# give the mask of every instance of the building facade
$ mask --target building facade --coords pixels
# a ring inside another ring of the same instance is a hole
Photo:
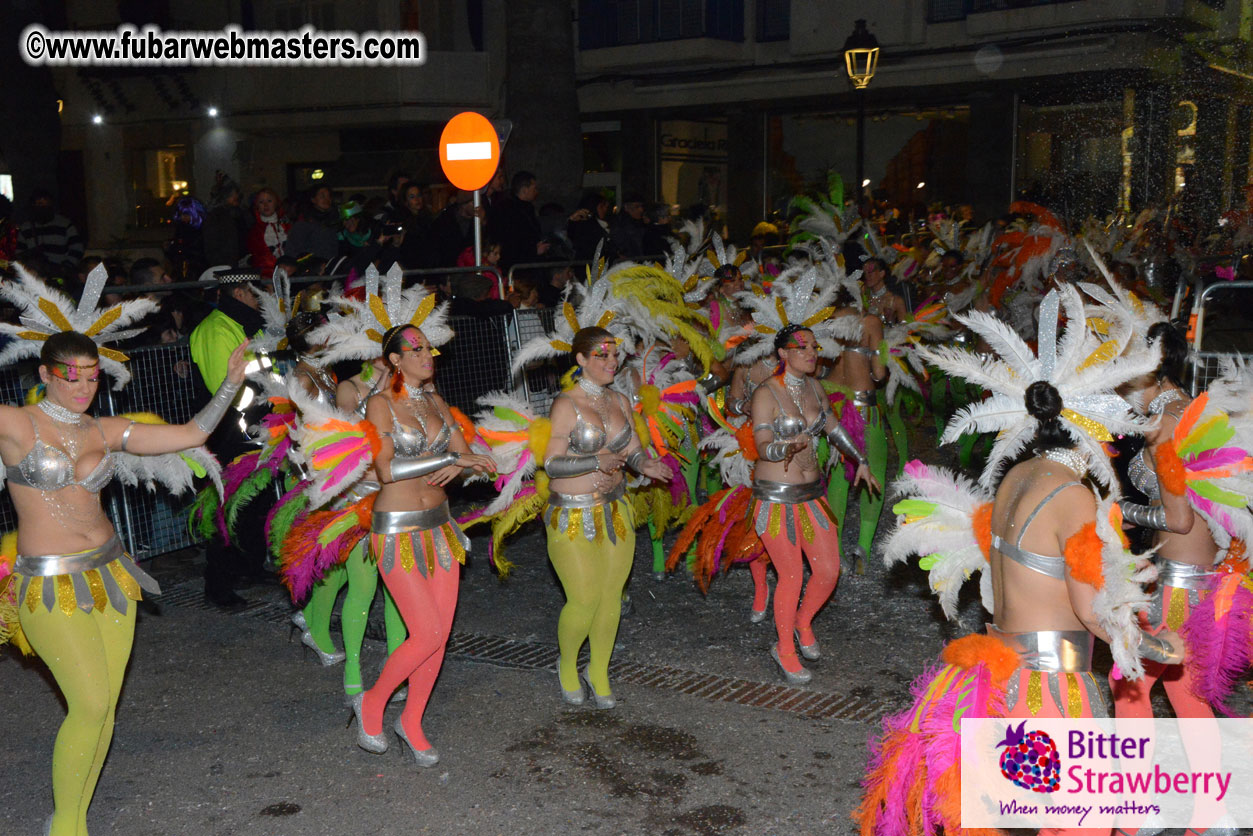
[[[1015,197],[1035,199],[1075,218],[1186,200],[1209,218],[1240,198],[1240,187],[1248,181],[1253,88],[1248,58],[1250,0],[894,0],[869,3],[850,0],[581,0],[577,4],[578,65],[581,112],[595,129],[586,167],[604,181],[619,173],[624,187],[680,206],[703,201],[721,207],[734,234],[743,235],[757,221],[784,207],[791,195],[824,186],[833,170],[851,187],[856,167],[856,95],[848,81],[842,49],[856,19],[864,18],[882,50],[866,95],[865,179],[897,206],[920,213],[935,202],[972,204],[979,219],[1000,214]]]

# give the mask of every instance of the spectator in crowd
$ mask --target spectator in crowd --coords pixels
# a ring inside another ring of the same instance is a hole
[[[31,193],[29,220],[19,226],[18,231],[16,253],[37,253],[45,259],[51,270],[51,276],[63,279],[72,275],[84,252],[84,242],[75,225],[66,217],[56,211],[53,195],[45,189],[36,189]]]
[[[664,203],[650,203],[645,214],[646,223],[644,227],[642,243],[644,255],[650,258],[667,255],[670,251],[670,240],[672,236],[670,206]]]
[[[339,242],[339,255],[348,256],[355,266],[359,255],[363,252],[371,249],[373,241],[373,228],[366,220],[362,205],[351,200],[339,206],[342,225],[338,238]]]
[[[263,187],[256,194],[254,200],[254,222],[248,234],[247,243],[252,265],[263,278],[269,278],[272,274],[276,259],[284,253],[290,225],[280,206],[279,195],[270,187]]]
[[[515,264],[530,262],[547,253],[550,244],[542,239],[539,219],[534,203],[539,193],[539,182],[535,175],[527,171],[519,171],[511,180],[511,194],[488,213],[489,233],[493,239],[500,242],[502,249],[501,268],[507,270]]]
[[[386,231],[394,233],[395,256],[406,270],[425,269],[438,266],[438,254],[434,241],[433,223],[425,208],[424,188],[418,183],[409,182],[403,189],[401,206],[390,214],[390,221],[395,227]]]
[[[403,207],[403,192],[412,179],[411,175],[403,171],[396,171],[389,176],[387,186],[388,196],[386,201],[379,207],[368,207],[370,210],[368,216],[379,222],[385,222]]]
[[[548,272],[548,281],[535,287],[540,305],[547,308],[555,308],[560,306],[565,288],[574,277],[574,269],[569,266],[552,267]]]
[[[458,190],[434,222],[433,229],[434,245],[437,251],[436,266],[453,266],[466,248],[473,246],[475,210],[472,193]],[[480,217],[485,213],[479,208]]]
[[[531,309],[543,307],[540,301],[537,287],[532,279],[523,277],[515,279],[511,290],[507,296],[507,302],[516,309]]]
[[[251,224],[242,204],[242,193],[238,185],[226,178],[215,187],[217,200],[209,210],[201,227],[205,261],[209,265],[222,265],[237,266],[247,252],[247,235]]]
[[[17,253],[18,241],[18,229],[13,219],[13,210],[12,203],[7,196],[0,194],[0,271],[8,270]]]
[[[170,272],[176,281],[194,281],[206,268],[204,247],[203,226],[207,212],[203,203],[195,197],[185,196],[178,199],[173,215],[173,236],[166,250],[166,256],[171,266]]]
[[[610,225],[610,235],[618,255],[625,258],[634,260],[646,255],[644,248],[644,202],[642,196],[635,194],[627,195]]]
[[[250,286],[258,284],[262,278],[254,268],[219,271],[215,276],[221,283],[218,306],[190,334],[190,352],[203,388],[197,386],[202,401],[207,403],[210,392],[215,392],[226,375],[228,358],[237,346],[263,329],[264,323],[259,311],[260,299]],[[241,513],[236,528],[237,535],[229,547],[211,547],[206,551],[205,598],[210,604],[229,609],[239,609],[247,604],[234,590],[233,586],[248,577],[262,575],[266,553],[264,530],[264,511],[251,514],[253,502]],[[224,465],[249,448],[249,441],[239,422],[229,417],[220,422],[206,444]]]
[[[117,292],[109,292],[108,287],[123,286],[130,283],[130,275],[123,262],[116,258],[105,258],[102,262],[106,269],[108,277],[106,283],[106,290],[102,296],[103,304],[109,306],[117,304],[124,300],[124,296]]]
[[[541,207],[538,214],[541,232],[541,240],[548,243],[548,247],[545,260],[567,261],[573,259],[574,255],[573,246],[568,236],[567,226],[569,222],[565,209],[560,203],[548,202]]]
[[[587,261],[591,260],[598,246],[602,246],[602,255],[612,260],[612,253],[605,251],[611,236],[607,218],[611,207],[608,199],[598,192],[587,192],[583,196],[567,227],[567,233],[574,250],[574,259]]]
[[[333,202],[332,190],[329,186],[318,184],[313,190],[307,202],[302,204],[296,221],[292,225],[284,251],[298,257],[310,254],[327,261],[338,255],[339,249],[338,235],[340,226],[339,214]]]
[[[501,246],[490,239],[484,239],[481,243],[482,266],[499,269],[499,264],[501,257]],[[488,298],[500,300],[499,286],[500,282],[495,272],[485,272],[480,275],[489,279],[491,283],[488,292]],[[465,249],[459,258],[455,266],[460,267],[471,267],[476,266],[473,245]]]
[[[453,279],[453,297],[450,310],[451,315],[485,318],[513,313],[513,305],[506,301],[491,298],[491,290],[495,283],[493,279],[481,274],[459,275]]]

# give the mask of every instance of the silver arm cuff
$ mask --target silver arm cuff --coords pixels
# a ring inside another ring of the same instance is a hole
[[[701,390],[707,394],[711,394],[715,392],[727,382],[714,373],[710,372],[697,381],[697,385]]]
[[[585,455],[563,455],[553,456],[544,461],[544,468],[550,478],[572,478],[588,474],[597,471],[599,467],[599,461],[596,455],[589,454]]]
[[[1163,531],[1169,530],[1166,520],[1166,512],[1164,506],[1149,506],[1124,502],[1119,502],[1124,520],[1138,526]]]
[[[134,420],[131,420],[121,436],[120,443],[120,450],[124,452],[127,451],[130,435],[136,423]]]
[[[847,429],[842,425],[837,423],[834,429],[827,434],[828,442],[843,455],[860,466],[868,463],[865,454],[858,449]],[[828,420],[835,421],[834,416],[828,416]]]
[[[627,466],[637,473],[640,473],[640,469],[643,464],[651,459],[643,448],[639,448],[629,455],[626,459]]]
[[[1138,652],[1141,657],[1148,660],[1168,665],[1181,664],[1185,661],[1183,651],[1175,649],[1159,636],[1154,635],[1142,630]]]
[[[762,460],[772,462],[780,462],[784,460],[791,445],[789,442],[779,441],[771,441],[764,448],[760,450],[759,456]]]
[[[416,478],[432,473],[457,462],[461,455],[455,451],[449,451],[441,454],[429,454],[413,457],[393,457],[390,467],[391,481],[398,481]]]
[[[728,412],[738,415],[745,416],[749,414],[749,398],[739,398],[737,399],[727,399]]]
[[[243,383],[233,383],[228,380],[224,380],[210,401],[194,416],[193,421],[200,430],[207,434],[211,434],[229,410]]]

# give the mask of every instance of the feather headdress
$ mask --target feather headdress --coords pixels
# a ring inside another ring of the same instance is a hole
[[[728,264],[737,267],[746,279],[756,275],[759,267],[755,261],[747,260],[747,250],[739,251],[733,244],[725,243],[719,233],[713,232],[711,236],[711,247],[705,254],[705,260],[700,266],[700,272],[704,275],[712,276],[721,267]]]
[[[517,374],[528,365],[536,361],[553,358],[572,351],[572,342],[576,333],[583,328],[596,326],[608,330],[617,340],[625,339],[628,335],[625,325],[619,318],[619,311],[622,301],[613,295],[611,282],[597,279],[581,292],[577,306],[567,298],[555,319],[555,327],[552,332],[532,339],[525,344],[514,358],[512,365],[513,374]]]
[[[1084,283],[1080,285],[1084,292],[1098,303],[1104,312],[1118,315],[1130,325],[1133,337],[1143,344],[1147,344],[1149,330],[1156,324],[1169,321],[1166,315],[1151,301],[1144,300],[1125,287],[1114,277],[1101,257],[1089,242],[1085,240],[1085,245],[1090,256],[1108,285],[1112,294],[1096,284]],[[1099,326],[1099,320],[1104,318],[1098,311],[1094,317],[1097,321],[1092,324]]]
[[[125,364],[128,358],[122,352],[106,347],[104,343],[126,340],[143,332],[144,328],[125,328],[159,309],[156,300],[144,298],[121,302],[101,311],[98,304],[109,275],[103,265],[98,265],[88,275],[80,301],[76,304],[65,294],[49,286],[17,264],[17,282],[0,282],[0,296],[12,303],[19,309],[21,325],[0,323],[0,332],[13,338],[0,352],[0,367],[28,357],[38,356],[45,341],[54,334],[69,331],[83,333],[98,345],[101,369],[114,378],[114,390],[121,390],[131,378]]]
[[[272,279],[274,291],[270,292],[254,285],[249,286],[257,294],[259,301],[259,310],[264,323],[263,333],[252,341],[251,348],[256,351],[270,353],[287,348],[287,327],[294,315],[301,310],[304,299],[303,291],[297,293],[293,299],[290,279],[282,268],[276,268]]]
[[[407,289],[402,288],[403,272],[396,264],[382,278],[372,264],[365,272],[365,301],[342,295],[332,296],[328,303],[335,311],[327,323],[313,330],[309,336],[310,343],[326,345],[318,357],[326,365],[343,360],[368,360],[380,357],[384,333],[392,327],[407,323],[420,329],[434,348],[443,345],[452,339],[453,333],[447,323],[449,303],[437,304],[437,297],[420,285]]]
[[[750,313],[754,322],[753,334],[739,346],[736,361],[747,365],[761,358],[773,356],[775,334],[790,325],[800,325],[812,331],[821,348],[831,356],[839,352],[838,339],[859,339],[860,323],[856,317],[831,318],[837,309],[833,306],[840,286],[834,282],[820,282],[819,269],[812,265],[787,268],[773,283],[771,294],[767,295],[759,289],[739,294],[737,298]]]
[[[1034,381],[1047,381],[1059,391],[1063,406],[1061,424],[1088,462],[1093,477],[1112,490],[1119,484],[1101,443],[1113,440],[1113,433],[1131,434],[1143,432],[1145,424],[1113,390],[1125,382],[1156,369],[1160,361],[1160,348],[1125,356],[1112,355],[1088,335],[1082,300],[1077,289],[1067,286],[1046,295],[1039,309],[1038,355],[1011,329],[993,316],[978,311],[955,318],[981,336],[996,355],[989,358],[951,347],[919,347],[920,354],[945,371],[979,385],[990,393],[988,400],[960,409],[948,423],[941,441],[948,444],[968,432],[994,432],[998,434],[979,482],[985,487],[992,488],[1003,463],[1017,456],[1035,435],[1040,422],[1026,411],[1025,392]],[[1068,321],[1059,336],[1060,317],[1063,310]]]

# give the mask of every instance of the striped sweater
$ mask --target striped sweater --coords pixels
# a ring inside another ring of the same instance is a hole
[[[29,220],[20,226],[18,232],[17,252],[19,256],[27,252],[38,251],[53,265],[71,267],[76,266],[82,258],[84,250],[84,243],[74,224],[65,216],[57,214],[47,223],[37,224]]]

